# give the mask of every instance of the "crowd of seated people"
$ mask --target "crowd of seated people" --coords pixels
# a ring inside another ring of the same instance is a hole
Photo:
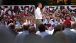
[[[5,25],[7,28],[8,26],[8,24],[12,22],[13,24],[14,22],[15,28],[21,27],[23,24],[24,23],[26,22],[32,26],[34,26],[36,29],[35,17],[33,13],[29,11],[28,12],[27,14],[24,12],[20,10],[20,8],[15,9],[15,10],[10,7],[9,9],[5,10],[7,8],[2,7],[0,10],[0,17],[4,19],[1,20],[1,24],[2,22],[4,26]],[[69,20],[72,22],[75,22],[76,20],[76,13],[75,12],[71,12],[68,10],[64,8],[65,9],[52,10],[51,12],[49,9],[45,8],[43,12],[42,10],[43,13],[42,24],[46,25],[47,29],[48,27],[50,31],[52,27],[53,28],[56,24],[63,24],[64,21],[68,19]],[[25,15],[27,16],[24,16]]]

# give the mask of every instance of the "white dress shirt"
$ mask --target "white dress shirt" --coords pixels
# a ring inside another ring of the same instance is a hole
[[[30,24],[30,20],[27,20],[26,18],[26,23]]]
[[[43,21],[43,24],[51,24],[51,25],[55,24],[52,20],[48,21],[47,19]]]
[[[42,19],[42,15],[40,10],[41,9],[37,7],[37,9],[35,11],[35,19]]]
[[[46,19],[41,22],[44,24],[46,24],[47,19]]]
[[[19,32],[17,33],[19,34],[23,33],[21,32],[23,31]]]
[[[37,31],[39,32],[35,33],[43,38],[47,35],[49,35],[46,31],[44,32]]]
[[[54,20],[55,25],[56,24],[60,24],[64,22],[60,19],[59,23],[57,20]]]
[[[63,22],[60,18],[60,22],[58,22],[58,24],[63,23]]]
[[[50,30],[46,30],[47,33],[51,35],[53,34],[54,30],[54,29]]]
[[[54,31],[54,29],[50,30],[46,30],[44,31],[50,35],[52,35]],[[39,35],[40,33],[40,31],[38,31],[35,33]]]

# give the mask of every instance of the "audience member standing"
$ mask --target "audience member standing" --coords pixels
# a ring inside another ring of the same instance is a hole
[[[23,26],[24,31],[20,34],[17,35],[15,41],[15,43],[23,43],[23,40],[26,35],[30,33],[28,32],[29,24],[28,23],[24,23]]]
[[[58,31],[62,31],[62,25],[60,24],[58,24],[54,26],[54,30],[53,34],[55,35]]]
[[[75,43],[76,39],[75,41],[76,34],[70,30],[71,28],[71,24],[70,20],[65,20],[64,23],[64,29],[63,33],[66,35],[68,35],[72,37],[74,42]]]
[[[17,34],[18,34],[15,29],[15,25],[12,23],[11,23],[9,24],[8,25],[9,30],[15,35],[15,38]]]
[[[30,26],[28,30],[30,34],[35,34],[36,32],[35,27],[31,26],[31,28]]]
[[[45,31],[45,28],[46,30],[45,25],[41,24],[38,26],[39,30],[36,34],[41,36],[43,38],[47,35],[48,35],[50,34]]]
[[[15,39],[15,37],[13,33],[1,23],[0,24],[0,43],[14,43]],[[2,19],[3,18],[0,18],[0,23]]]

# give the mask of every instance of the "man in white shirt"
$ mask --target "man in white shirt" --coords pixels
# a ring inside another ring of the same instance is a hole
[[[56,17],[57,19],[57,24],[62,24],[63,21],[62,20],[60,16],[60,15]]]
[[[36,25],[36,26],[38,30],[38,26],[43,23],[42,22],[42,20],[41,22],[42,18],[42,14],[40,10],[41,7],[42,9],[42,4],[40,3],[38,3],[38,6],[36,10],[35,9],[35,13]]]
[[[47,18],[44,22],[43,20],[43,24],[49,24],[53,25],[54,23],[50,18],[49,16],[45,17]],[[50,27],[51,27],[51,26],[50,25]]]

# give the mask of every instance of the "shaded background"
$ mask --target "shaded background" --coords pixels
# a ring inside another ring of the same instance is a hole
[[[0,0],[0,5],[2,3],[4,5],[35,5],[39,2],[40,2],[44,5],[42,6],[47,5],[71,5],[69,4],[75,5],[76,4],[76,0]]]

